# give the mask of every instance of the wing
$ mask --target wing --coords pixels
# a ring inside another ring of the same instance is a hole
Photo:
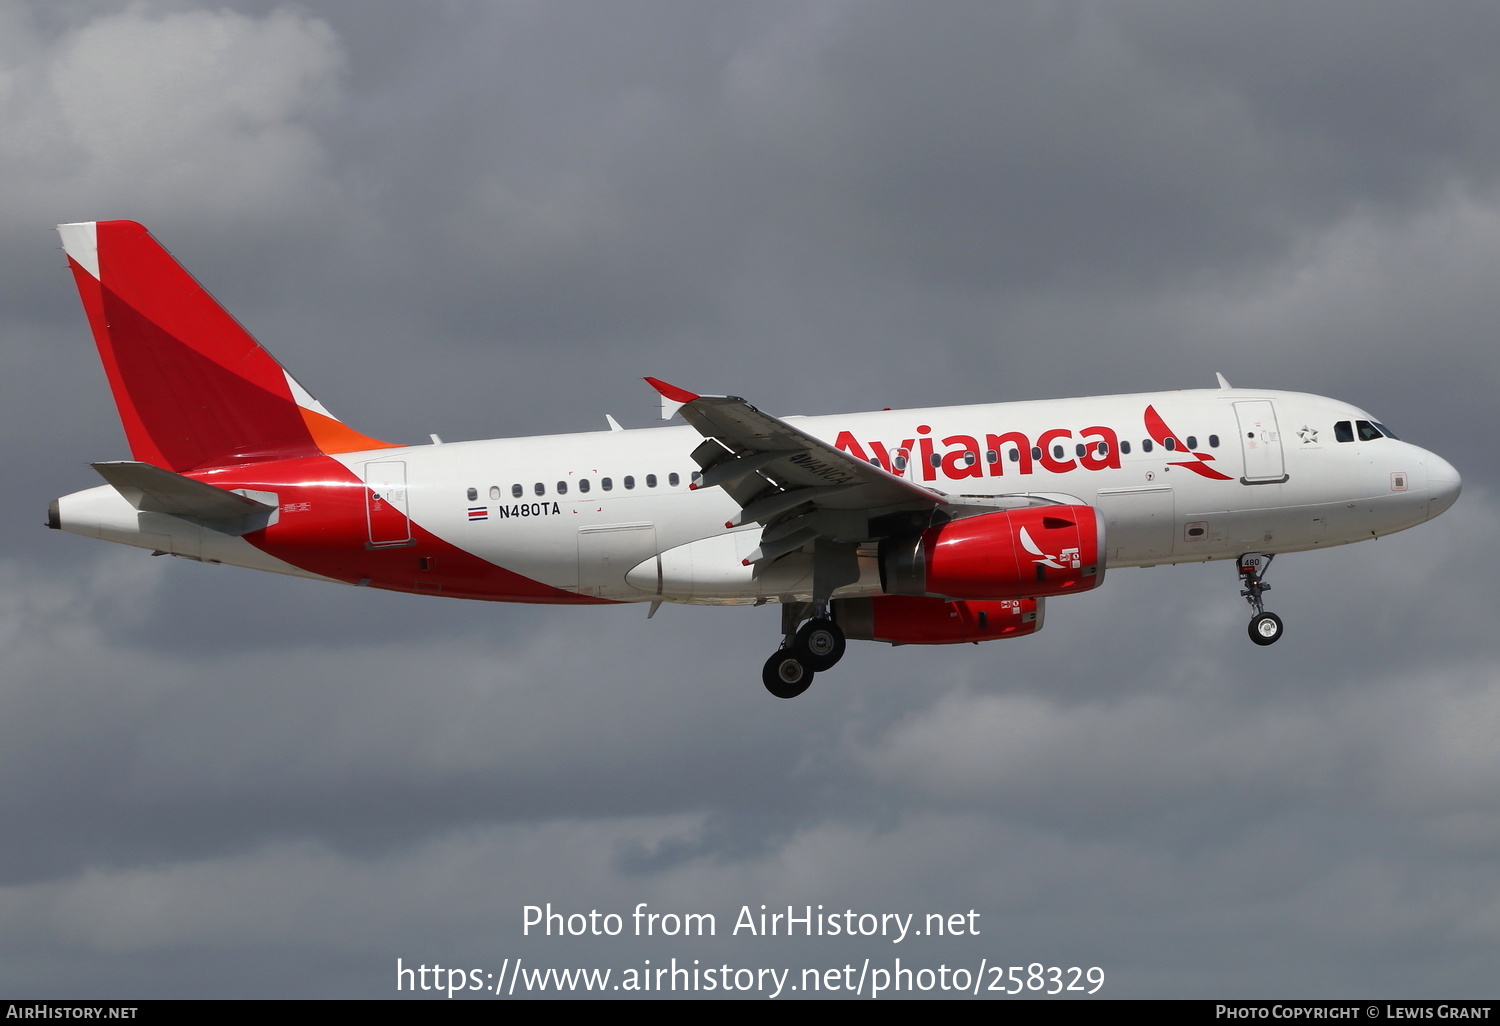
[[[679,412],[705,439],[691,455],[703,471],[692,488],[722,487],[742,508],[725,526],[733,528],[757,521],[764,526],[761,544],[744,563],[765,563],[818,542],[850,546],[919,531],[940,520],[1003,508],[1056,503],[1067,498],[1048,495],[955,496],[910,481],[852,456],[778,418],[770,416],[735,396],[701,396],[650,376],[646,379],[669,403],[680,404]]]
[[[758,410],[737,396],[700,396],[649,376],[646,380],[669,401],[681,404],[679,413],[706,438],[691,455],[703,471],[693,488],[722,487],[742,508],[726,528],[757,522],[765,526],[760,547],[746,560],[747,564],[773,560],[820,539],[837,543],[861,543],[927,523],[935,511],[951,503],[948,495],[894,475],[880,467],[856,458],[782,420]]]

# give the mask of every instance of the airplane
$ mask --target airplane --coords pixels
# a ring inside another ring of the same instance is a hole
[[[1219,374],[1218,388],[808,417],[773,417],[738,397],[698,394],[649,376],[667,418],[680,414],[688,425],[625,429],[609,416],[607,431],[416,445],[380,442],[335,419],[136,222],[64,223],[58,230],[121,417],[132,459],[91,464],[106,483],[52,501],[47,526],[184,558],[365,587],[474,600],[563,604],[650,603],[649,618],[665,603],[780,605],[782,642],[763,667],[762,683],[777,698],[794,698],[841,659],[848,639],[929,646],[1031,636],[1043,627],[1046,600],[1096,589],[1110,568],[1233,559],[1250,609],[1249,638],[1266,646],[1283,636],[1281,619],[1265,609],[1266,573],[1274,555],[1351,543],[1410,528],[1445,512],[1461,493],[1460,475],[1445,459],[1399,439],[1371,414],[1337,400],[1295,392],[1234,388]]]

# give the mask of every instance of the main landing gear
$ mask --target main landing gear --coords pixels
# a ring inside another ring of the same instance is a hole
[[[1248,627],[1249,636],[1254,643],[1261,646],[1271,645],[1281,638],[1283,631],[1282,620],[1275,614],[1264,611],[1262,595],[1271,588],[1263,579],[1275,554],[1247,553],[1240,556],[1238,560],[1239,577],[1246,586],[1241,592],[1252,607],[1253,614]]]
[[[763,670],[763,684],[772,695],[786,699],[797,697],[809,688],[816,673],[831,669],[842,657],[846,648],[845,634],[828,615],[827,608],[815,609],[811,603],[787,603],[782,605],[782,625],[784,637],[781,648],[768,659]]]

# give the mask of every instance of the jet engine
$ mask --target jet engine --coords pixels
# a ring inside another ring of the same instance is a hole
[[[972,643],[1035,634],[1043,625],[1043,600],[1030,598],[986,601],[947,601],[935,598],[900,596],[879,596],[833,600],[833,616],[849,639],[882,641],[895,645],[920,644],[930,645]]]
[[[928,529],[916,535],[886,539],[880,544],[879,561],[882,589],[889,595],[985,600],[1043,597],[1092,590],[1104,579],[1104,521],[1095,508],[1085,505],[1057,505],[991,512],[951,521]]]

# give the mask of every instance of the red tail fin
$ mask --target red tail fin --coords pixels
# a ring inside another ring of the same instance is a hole
[[[58,226],[135,460],[179,471],[317,452],[341,452],[390,447],[349,429],[334,418],[136,222],[111,220]]]

